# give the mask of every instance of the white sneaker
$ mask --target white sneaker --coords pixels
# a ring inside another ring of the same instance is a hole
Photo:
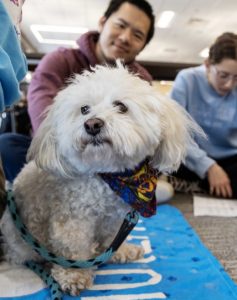
[[[174,190],[171,184],[166,181],[158,179],[156,190],[155,192],[157,203],[158,204],[166,202],[171,199],[174,195]]]
[[[12,189],[13,184],[10,182],[6,180],[5,183],[5,189],[8,190]]]

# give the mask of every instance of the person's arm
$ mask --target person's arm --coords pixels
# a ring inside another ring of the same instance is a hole
[[[47,107],[52,104],[54,98],[58,92],[65,84],[66,79],[70,76],[70,68],[67,61],[65,56],[65,52],[58,50],[44,56],[35,71],[33,77],[29,86],[27,98],[28,102],[28,108],[29,114],[34,132],[36,132],[39,126],[44,118],[44,113]]]
[[[201,178],[203,179],[207,174],[208,169],[216,162],[207,155],[208,154],[195,143],[191,144],[193,145],[189,145],[185,162],[186,167],[195,173]],[[182,106],[189,112],[188,105],[189,107],[189,97],[192,97],[193,89],[193,80],[192,75],[185,71],[181,71],[177,76],[175,80],[170,94],[171,98],[178,102]]]
[[[189,145],[185,162],[186,167],[198,175],[201,179],[207,177],[209,183],[210,189],[210,194],[216,194],[217,196],[230,197],[232,196],[232,192],[229,178],[225,171],[217,164],[215,160],[209,157],[206,152],[202,149],[195,143],[191,144],[193,145]],[[192,83],[193,78],[189,78],[187,72],[180,72],[176,78],[170,96],[186,109],[188,112],[189,98],[192,102],[193,87],[192,89],[193,81]]]
[[[218,196],[228,197],[232,197],[232,191],[229,178],[227,174],[222,167],[218,165],[216,161],[209,157],[208,156],[205,151],[204,151],[196,144],[188,146],[188,153],[184,164],[201,178],[207,177],[209,183],[210,189],[210,194],[214,194]]]
[[[19,82],[25,77],[27,70],[27,66],[25,57],[21,49],[20,42],[17,35],[12,21],[3,3],[0,0],[0,111],[4,110],[5,108],[10,106],[20,98]],[[4,3],[8,3],[5,0]]]
[[[214,194],[218,196],[223,196],[224,198],[228,197],[232,197],[232,190],[230,180],[228,175],[223,168],[216,163],[215,163],[208,169],[207,176],[210,188],[210,194]]]

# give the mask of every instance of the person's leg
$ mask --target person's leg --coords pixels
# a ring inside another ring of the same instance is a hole
[[[208,193],[208,189],[209,191],[207,180],[202,180],[194,173],[188,169],[182,164],[178,170],[170,175],[166,176],[160,176],[160,181],[159,179],[156,190],[156,194],[157,204],[162,203],[167,201],[172,198],[175,192],[190,193],[188,194],[199,193]]]
[[[168,178],[168,182],[173,186],[174,190],[178,192],[192,193],[196,193],[207,192],[208,194],[209,188],[209,187],[207,179],[202,180],[199,176],[187,168],[182,164],[181,165],[177,172],[172,173]]]
[[[0,157],[0,220],[1,218],[5,208],[5,193],[6,195],[5,186],[5,178],[2,166],[2,162]]]
[[[0,135],[0,154],[2,161],[3,169],[5,174],[6,180],[10,181],[8,182],[14,182],[13,181],[22,168],[26,162],[26,155],[31,142],[31,138],[28,136],[12,133],[7,133]]]
[[[194,173],[188,169],[183,165],[181,165],[180,170],[179,168],[178,172],[173,174],[174,177],[169,178],[169,181],[173,186],[176,191],[182,190],[182,182],[179,182],[179,180],[175,180],[176,178],[185,180],[189,185],[191,190],[193,188],[193,184],[190,183],[196,182],[204,191],[205,191],[209,193],[209,184],[207,179],[202,180]],[[231,181],[231,185],[233,194],[232,198],[233,198],[237,199],[237,155],[222,159],[215,159],[218,164],[225,170],[229,177]],[[183,183],[183,188],[185,185],[183,181]],[[188,190],[188,185],[187,188]]]

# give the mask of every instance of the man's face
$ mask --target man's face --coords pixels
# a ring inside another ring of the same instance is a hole
[[[148,32],[150,28],[151,22],[148,16],[141,10],[134,5],[133,5],[126,2],[121,5],[117,11],[116,11],[107,19],[103,17],[100,21],[100,37],[98,43],[97,42],[96,54],[100,62],[109,62],[113,61],[118,58],[123,59],[126,63],[134,60],[135,58],[143,48],[146,42]]]

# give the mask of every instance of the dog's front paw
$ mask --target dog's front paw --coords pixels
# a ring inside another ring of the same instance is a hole
[[[111,262],[116,263],[125,263],[130,261],[134,261],[143,258],[144,254],[144,250],[142,246],[138,246],[133,244],[123,243],[111,258]]]
[[[94,277],[94,273],[92,270],[84,269],[77,269],[79,270],[71,269],[65,269],[61,267],[57,266],[53,266],[52,270],[51,271],[52,275],[54,278],[59,284],[63,292],[70,294],[71,296],[75,296],[79,295],[82,290],[87,289],[92,286]]]

